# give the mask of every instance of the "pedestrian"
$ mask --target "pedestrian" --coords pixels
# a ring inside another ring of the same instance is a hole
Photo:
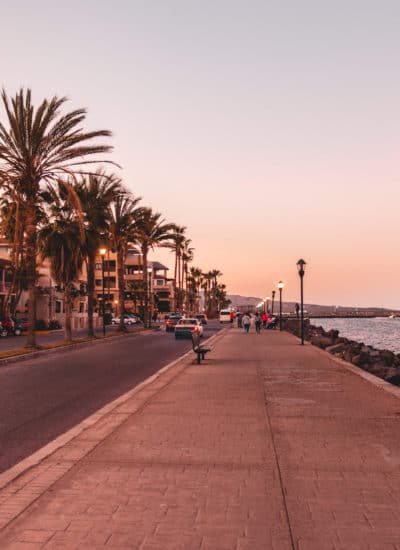
[[[242,328],[242,316],[241,312],[237,312],[236,319],[237,317],[237,326],[238,328]]]
[[[245,313],[242,319],[242,321],[243,327],[246,333],[249,333],[250,325],[251,320],[249,314],[247,313]]]
[[[264,328],[266,328],[268,319],[268,314],[265,312],[263,312],[262,317],[262,323]]]
[[[259,334],[260,334],[261,328],[262,319],[259,313],[257,312],[255,315],[255,325],[256,333]]]
[[[233,311],[231,311],[230,314],[230,323],[232,327],[233,325],[233,320],[234,322],[235,315]]]

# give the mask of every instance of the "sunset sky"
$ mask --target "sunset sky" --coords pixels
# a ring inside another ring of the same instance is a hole
[[[400,1],[392,0],[158,0],[134,1],[71,0],[67,2],[5,0],[1,1],[0,82],[11,96],[22,86],[31,87],[36,102],[56,94],[70,97],[69,108],[88,107],[87,129],[107,128],[113,130],[114,160],[123,166],[121,175],[132,192],[171,221],[186,226],[196,252],[194,264],[205,270],[219,268],[230,293],[262,297],[268,295],[281,278],[285,283],[284,299],[298,301],[299,289],[296,262],[301,257],[306,260],[305,299],[310,303],[400,308],[400,254],[398,242],[400,198]],[[172,267],[172,256],[163,250],[155,256]]]

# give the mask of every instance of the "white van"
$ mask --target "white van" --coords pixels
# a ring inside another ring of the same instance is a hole
[[[220,311],[219,318],[220,323],[230,323],[231,310],[226,309]]]

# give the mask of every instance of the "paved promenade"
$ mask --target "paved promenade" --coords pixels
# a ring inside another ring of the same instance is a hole
[[[247,334],[237,329],[229,329],[222,335],[216,337],[213,351],[202,365],[195,364],[194,354],[188,355],[142,389],[119,401],[103,415],[88,421],[86,430],[0,490],[0,549],[51,549],[230,550],[339,550],[400,550],[400,389],[399,398],[333,361],[329,355],[308,345],[301,347],[293,336],[275,331]]]

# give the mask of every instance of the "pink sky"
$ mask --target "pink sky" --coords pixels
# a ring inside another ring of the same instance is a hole
[[[89,108],[88,127],[107,127],[114,131],[115,160],[123,166],[122,176],[130,189],[169,220],[186,226],[196,252],[194,264],[206,270],[219,268],[230,293],[266,297],[281,278],[286,284],[284,298],[298,301],[297,261],[301,256],[308,262],[305,283],[306,302],[339,305],[400,307],[399,287],[400,259],[397,249],[398,206],[400,202],[400,76],[398,68],[400,5],[397,1],[339,0],[335,2],[305,1],[163,1],[70,2],[62,6],[49,1],[15,1],[2,8],[1,81],[10,95],[21,85],[30,86],[37,101],[54,94],[69,95],[72,107],[85,106]],[[156,254],[161,261],[170,261],[165,251]]]

